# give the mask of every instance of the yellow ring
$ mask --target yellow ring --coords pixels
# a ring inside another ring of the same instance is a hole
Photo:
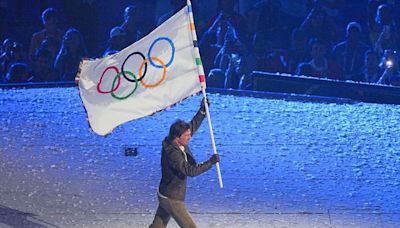
[[[154,84],[149,84],[145,83],[143,79],[139,82],[141,83],[143,87],[148,88],[154,88],[160,85],[163,80],[165,79],[166,75],[166,67],[165,63],[161,62],[163,61],[156,57],[151,57],[152,60],[157,62],[162,65],[163,70],[163,74],[160,80]],[[142,63],[139,69],[139,75],[142,75],[142,71],[144,64],[145,64],[150,60],[146,58]]]

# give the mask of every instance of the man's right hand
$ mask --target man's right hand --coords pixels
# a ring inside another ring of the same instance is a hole
[[[218,162],[220,162],[220,158],[219,154],[214,154],[210,157],[209,161],[210,159],[210,161],[213,165],[217,163]]]
[[[205,100],[206,99],[207,105],[210,106],[209,99],[208,98],[204,98],[204,96],[201,101],[200,107],[200,111],[203,112],[207,111],[205,109],[204,99]]]

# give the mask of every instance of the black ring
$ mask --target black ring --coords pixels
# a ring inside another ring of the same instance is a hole
[[[127,57],[124,61],[121,67],[121,70],[122,74],[126,80],[130,81],[131,82],[135,82],[135,83],[140,81],[145,77],[147,70],[147,62],[145,62],[145,66],[143,75],[137,79],[135,80],[136,79],[131,79],[126,76],[125,73],[124,67],[126,62],[131,56],[136,55],[136,54],[141,56],[143,59],[144,62],[145,60],[145,56],[140,52],[134,52],[127,56]]]

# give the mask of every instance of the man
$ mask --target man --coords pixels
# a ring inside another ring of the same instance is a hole
[[[192,136],[200,126],[205,116],[205,106],[203,98],[199,110],[194,117],[189,123],[179,120],[172,124],[170,128],[169,135],[163,140],[162,145],[161,165],[162,171],[162,177],[160,182],[158,194],[159,204],[155,217],[150,227],[153,228],[166,227],[172,215],[180,227],[196,227],[194,222],[184,203],[186,191],[186,182],[187,176],[193,177],[205,172],[210,169],[215,164],[220,161],[219,154],[214,154],[209,160],[197,165],[188,144]]]
[[[58,12],[53,8],[48,8],[43,11],[41,18],[44,28],[40,31],[32,35],[29,52],[29,60],[33,65],[35,61],[36,50],[41,47],[42,43],[45,41],[47,47],[45,48],[49,49],[52,55],[52,62],[57,54],[61,44],[62,43],[63,33],[57,26],[58,20]]]
[[[310,51],[311,61],[307,62],[299,63],[297,73],[299,75],[304,75],[322,78],[336,79],[340,79],[340,75],[342,75],[340,67],[333,62],[328,59],[326,51],[326,43],[320,39],[316,38],[310,40]]]
[[[347,26],[346,33],[346,37],[345,41],[339,43],[334,46],[332,53],[333,57],[337,64],[339,64],[342,70],[343,75],[341,78],[344,80],[351,80],[356,81],[355,76],[360,74],[364,68],[364,56],[369,47],[361,41],[362,30],[360,24],[356,22],[350,22]]]
[[[139,9],[134,5],[128,5],[124,10],[124,14],[123,16],[124,20],[122,24],[118,26],[113,27],[110,31],[110,36],[109,45],[115,47],[108,47],[104,54],[105,54],[109,51],[119,51],[130,45],[134,43],[138,40],[144,35],[140,29],[138,21],[139,17]]]
[[[377,83],[377,82],[380,78],[384,70],[379,67],[380,63],[378,54],[377,52],[372,50],[368,50],[365,54],[364,60],[364,64],[362,73],[359,74],[354,77],[355,80],[369,83]]]
[[[33,81],[36,82],[42,82],[57,81],[58,79],[57,75],[53,68],[53,63],[51,53],[48,49],[40,48],[36,50],[36,54],[35,61],[33,68],[34,66],[34,76]]]

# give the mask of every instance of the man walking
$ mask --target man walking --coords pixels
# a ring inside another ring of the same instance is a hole
[[[197,164],[192,154],[188,144],[192,136],[200,126],[206,114],[204,100],[203,98],[199,110],[189,123],[179,120],[175,121],[170,128],[169,135],[162,141],[162,151],[161,160],[162,176],[159,187],[158,195],[159,205],[153,221],[149,228],[155,228],[166,227],[171,217],[173,217],[180,227],[189,228],[197,227],[196,226],[190,214],[184,204],[186,192],[186,182],[187,176],[193,177],[205,172],[210,169],[215,164],[221,160],[218,154],[212,155],[209,160],[199,164]]]

